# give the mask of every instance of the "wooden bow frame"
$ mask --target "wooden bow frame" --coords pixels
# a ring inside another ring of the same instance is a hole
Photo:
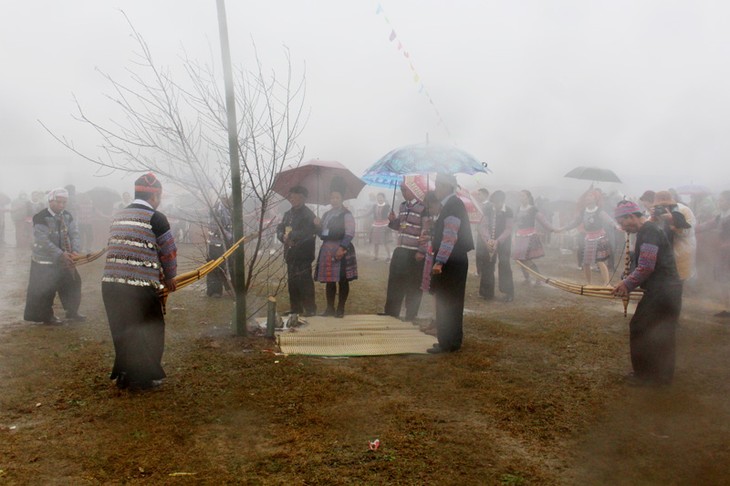
[[[628,304],[630,301],[637,302],[643,297],[643,289],[637,289],[625,297],[621,297],[614,295],[612,286],[584,285],[559,280],[544,276],[532,269],[528,267],[518,260],[515,260],[519,265],[537,279],[555,288],[578,295],[607,299],[621,299],[624,304],[624,316],[627,315]]]

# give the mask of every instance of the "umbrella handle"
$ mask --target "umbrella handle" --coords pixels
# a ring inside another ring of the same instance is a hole
[[[394,203],[395,205],[396,191],[397,185],[394,181],[393,193],[391,207],[391,211],[395,212]]]

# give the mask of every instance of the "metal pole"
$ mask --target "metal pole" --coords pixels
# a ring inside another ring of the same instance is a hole
[[[235,101],[225,5],[224,0],[217,0],[217,7],[225,90],[231,175],[232,195],[232,216],[234,239],[236,241],[243,237],[243,223],[242,190],[239,157]],[[245,290],[244,245],[240,245],[234,254],[233,282],[235,294],[234,328],[237,335],[246,336],[246,294]]]

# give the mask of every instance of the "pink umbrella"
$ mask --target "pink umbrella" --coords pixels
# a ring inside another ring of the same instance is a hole
[[[435,185],[436,173],[428,174],[416,174],[404,176],[404,183],[413,193],[419,200],[423,200],[425,193],[429,190],[435,190]],[[459,186],[456,191],[456,195],[461,199],[465,206],[471,223],[478,223],[482,217],[482,212],[478,203],[474,200],[469,192]]]
[[[299,185],[305,187],[309,194],[306,203],[325,205],[330,204],[330,186],[335,178],[340,178],[344,186],[343,200],[356,198],[366,184],[342,164],[335,161],[324,161],[316,159],[312,159],[296,167],[285,169],[276,176],[272,189],[279,194],[286,197],[292,187]]]

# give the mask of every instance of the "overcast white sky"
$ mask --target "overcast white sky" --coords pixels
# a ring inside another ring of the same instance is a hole
[[[730,89],[730,3],[718,1],[548,1],[320,0],[229,0],[227,4],[233,63],[247,65],[252,61],[251,37],[256,41],[264,64],[280,67],[286,45],[298,70],[306,63],[309,122],[300,142],[306,146],[306,158],[337,159],[359,174],[393,147],[429,140],[453,144],[488,162],[494,173],[482,181],[492,190],[506,185],[531,186],[555,183],[584,188],[584,183],[561,178],[577,164],[613,168],[625,182],[624,191],[631,193],[693,183],[724,189],[730,187]],[[15,196],[20,189],[31,190],[75,182],[82,191],[97,185],[119,185],[119,176],[101,181],[90,178],[93,169],[51,139],[38,123],[39,119],[78,145],[93,148],[96,143],[72,117],[74,93],[86,107],[102,110],[109,87],[95,68],[122,76],[136,49],[121,9],[146,39],[158,64],[177,69],[183,49],[192,57],[220,64],[215,0],[189,0],[10,0],[3,2],[0,23],[0,163],[3,167],[0,190]],[[450,132],[449,136],[416,82],[406,58],[395,47],[401,41]],[[379,2],[391,25],[376,12]],[[388,38],[393,27],[398,37],[392,43]]]

